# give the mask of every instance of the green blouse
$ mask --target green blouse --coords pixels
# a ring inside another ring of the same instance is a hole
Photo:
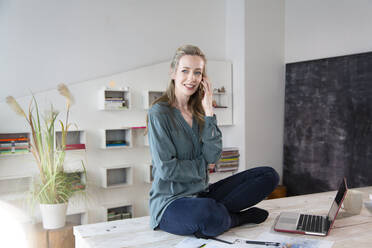
[[[160,102],[151,107],[148,113],[148,135],[153,167],[152,172],[154,179],[150,193],[150,224],[153,229],[157,227],[161,219],[163,212],[170,203],[178,198],[195,196],[197,193],[206,189],[208,185],[208,164],[217,162],[220,157],[222,149],[221,131],[219,130],[215,116],[211,117],[205,116],[205,124],[201,134],[196,120],[194,117],[192,127],[186,122],[181,113],[177,108],[171,107],[168,103]]]

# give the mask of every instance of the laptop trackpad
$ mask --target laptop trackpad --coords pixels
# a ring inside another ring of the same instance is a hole
[[[295,212],[282,212],[280,215],[278,220],[275,226],[276,229],[287,230],[296,230],[299,217],[300,214]]]

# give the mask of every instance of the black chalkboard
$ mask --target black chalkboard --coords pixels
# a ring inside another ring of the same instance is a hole
[[[287,64],[286,69],[284,151],[283,184],[287,186],[288,195],[296,195],[335,190],[344,176],[346,177],[350,188],[372,185],[372,52]]]

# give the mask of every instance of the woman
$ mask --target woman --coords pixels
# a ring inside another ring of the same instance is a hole
[[[220,157],[222,149],[221,133],[218,127],[214,113],[212,103],[213,90],[205,71],[206,59],[203,53],[198,47],[187,45],[178,48],[171,64],[171,82],[164,95],[155,101],[148,114],[148,132],[150,148],[153,162],[153,173],[154,179],[150,193],[150,205],[151,225],[153,229],[159,228],[170,233],[181,235],[188,235],[193,234],[198,237],[204,237],[217,236],[230,228],[246,223],[261,223],[268,217],[268,211],[257,208],[249,208],[264,199],[278,184],[278,174],[271,167],[261,167],[247,170],[208,186],[208,164],[215,164]]]

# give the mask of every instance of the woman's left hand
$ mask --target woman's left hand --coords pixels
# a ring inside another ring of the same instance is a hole
[[[202,100],[202,105],[204,109],[206,117],[207,116],[212,116],[214,115],[213,108],[213,104],[212,106],[213,100],[213,92],[211,84],[208,78],[207,77],[203,77],[203,79],[201,82],[202,86],[204,90],[204,96]]]

